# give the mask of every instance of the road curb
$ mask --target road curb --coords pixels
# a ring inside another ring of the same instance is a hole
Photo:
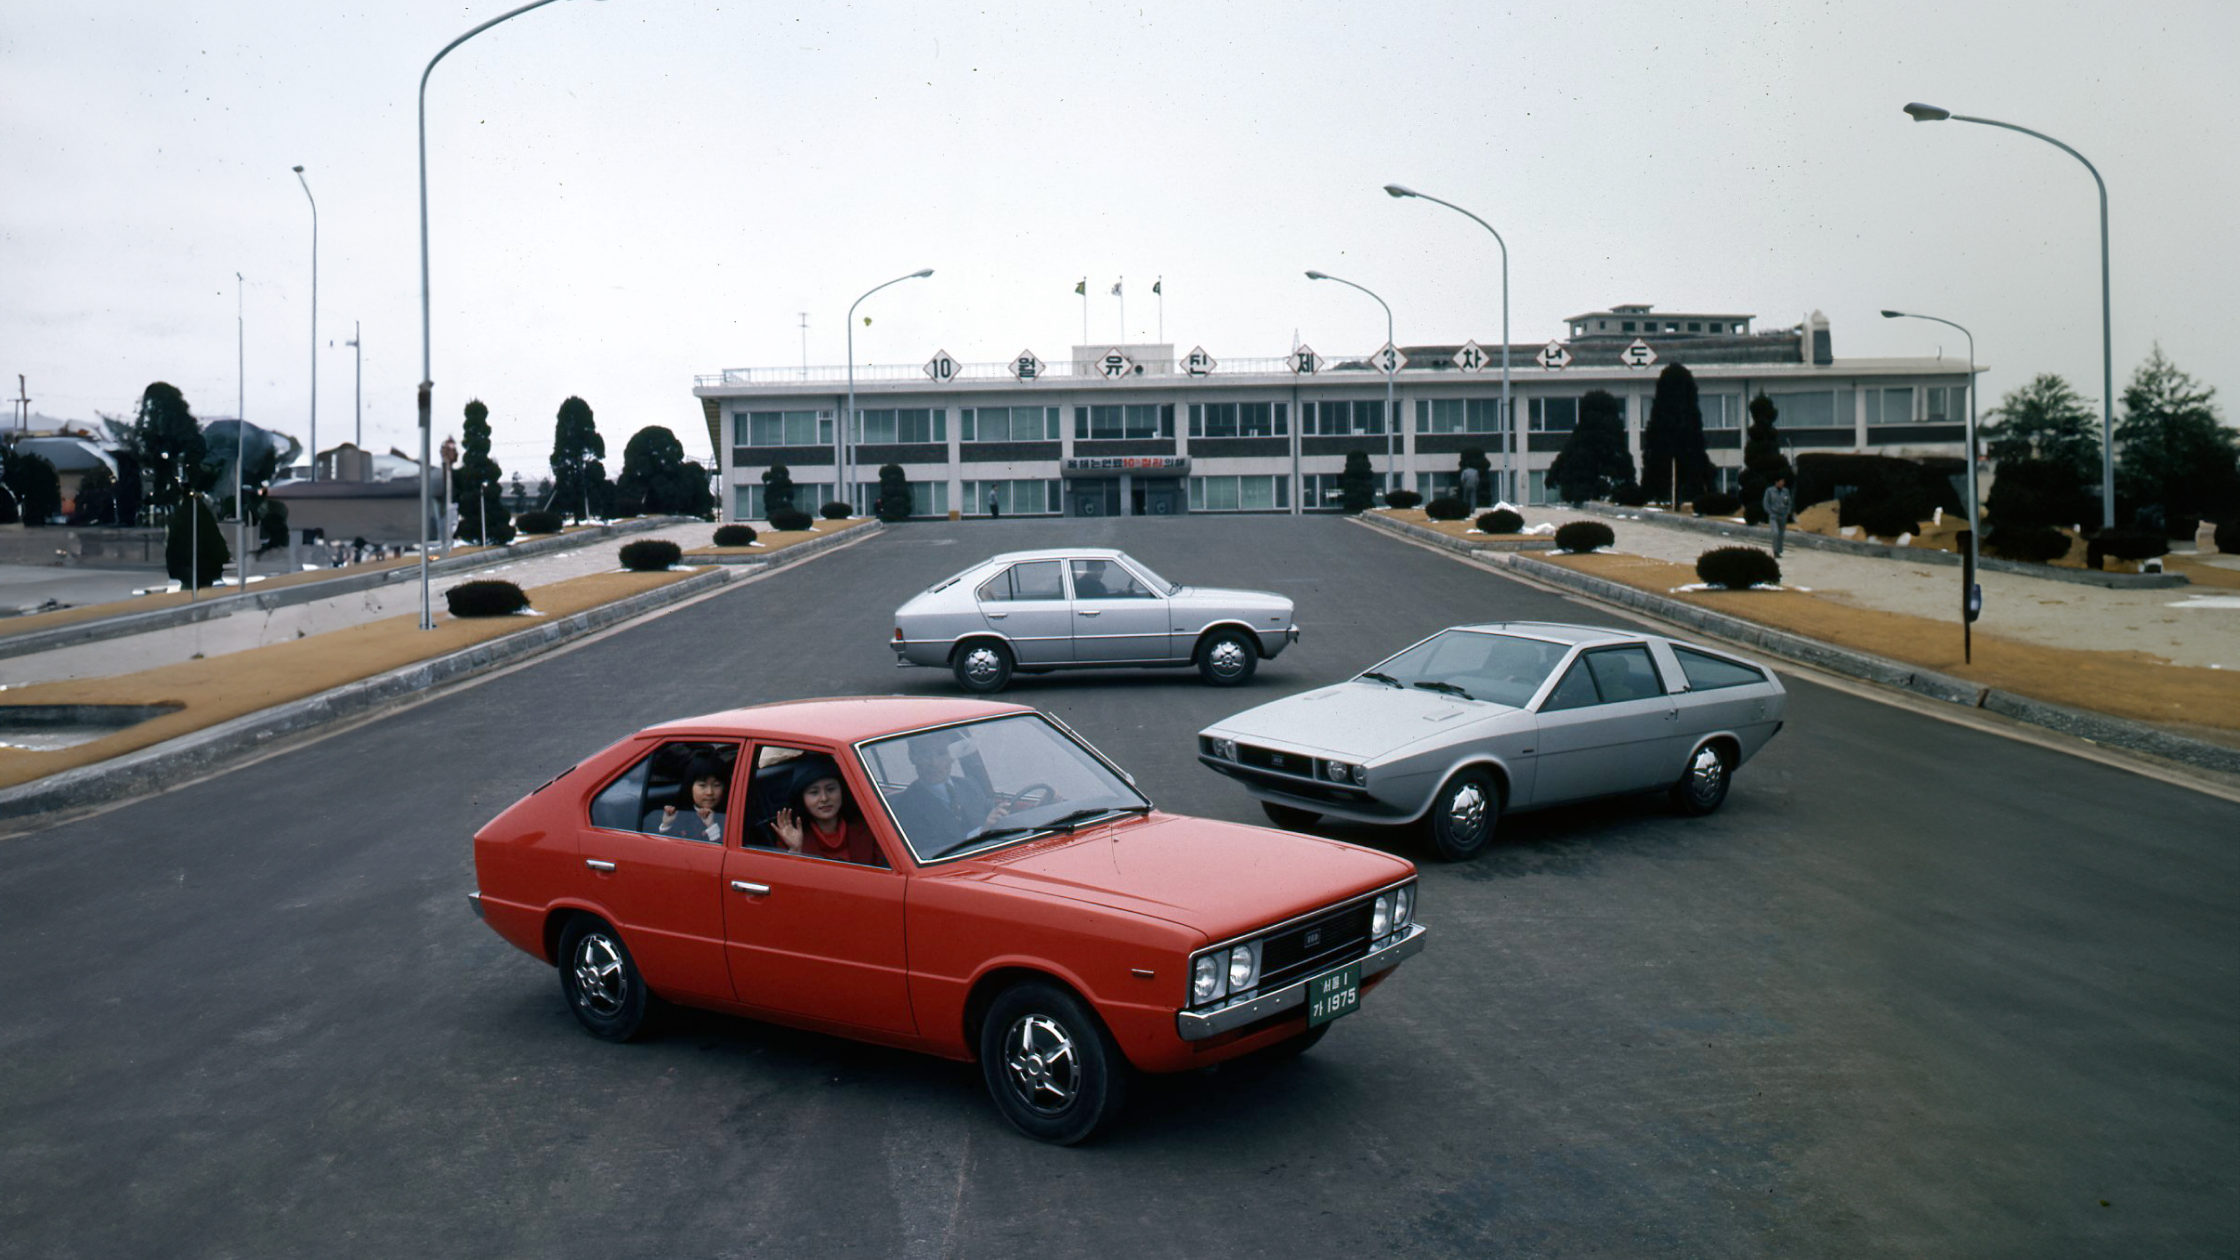
[[[1553,550],[1553,538],[1493,539],[1472,542],[1425,526],[1366,512],[1351,518],[1364,525],[1414,541],[1419,541],[1470,556],[1487,556],[1533,550]]]
[[[1510,555],[1505,562],[1523,575],[1747,645],[1775,656],[1971,708],[1980,708],[2016,720],[2101,744],[2226,774],[2240,774],[2240,751],[2170,733],[2144,723],[2041,701],[1874,655],[1853,651],[1522,555]]]
[[[875,535],[883,532],[883,523],[872,519],[867,525],[858,525],[784,548],[764,555],[716,554],[704,551],[683,553],[686,562],[752,569],[774,568],[825,550]]]
[[[2013,561],[1981,554],[1977,561],[1980,570],[2110,589],[2164,589],[2194,585],[2183,573],[2111,573]],[[1771,547],[1771,527],[1741,524],[1722,518],[1707,518],[1593,502],[1574,509],[1617,520],[1630,520],[1653,526],[1666,526]],[[1898,560],[1957,567],[1963,564],[1961,554],[1934,548],[1899,547],[1893,544],[1860,541],[1791,529],[1784,533],[1784,546],[1871,558]]]
[[[746,576],[729,569],[717,569],[455,652],[222,723],[137,752],[0,791],[0,814],[15,819],[63,811],[74,811],[156,791],[220,770],[262,751],[275,737],[310,731],[345,720],[361,717],[429,690],[509,665],[658,608],[709,592]]]
[[[83,621],[0,638],[0,659],[36,654],[42,651],[152,632],[247,612],[262,612],[418,579],[419,567],[415,565],[356,573],[260,591],[254,589],[169,608]],[[430,561],[430,578],[466,572],[557,551],[570,550],[627,535],[689,522],[687,517],[652,518],[545,537],[469,555]]]

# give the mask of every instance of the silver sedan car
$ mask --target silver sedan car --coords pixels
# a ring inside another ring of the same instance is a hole
[[[1720,807],[1734,772],[1781,729],[1786,691],[1767,668],[1723,652],[1634,631],[1560,624],[1515,622],[1456,627],[1439,632],[1346,681],[1240,712],[1199,733],[1200,762],[1242,783],[1278,825],[1300,830],[1324,815],[1367,823],[1404,824],[1424,820],[1440,857],[1457,861],[1478,855],[1492,841],[1500,814],[1604,796],[1667,789],[1682,812],[1701,815]]]
[[[1140,562],[1116,550],[1080,548],[1004,553],[976,564],[920,593],[897,609],[892,646],[900,664],[950,668],[965,690],[987,694],[1002,689],[1014,673],[1079,668],[1196,666],[1209,684],[1233,686],[1250,679],[1260,659],[1272,659],[1300,636],[1291,599],[1270,592],[1187,586],[1168,581]]]

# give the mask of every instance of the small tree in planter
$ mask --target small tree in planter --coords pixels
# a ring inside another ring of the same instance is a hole
[[[448,589],[445,593],[448,610],[454,618],[509,616],[528,607],[529,601],[524,592],[514,583],[500,580],[479,580],[459,584]]]
[[[713,537],[713,544],[720,547],[742,547],[754,544],[757,534],[753,527],[741,524],[728,524],[716,528]]]
[[[1555,536],[1555,542],[1559,550],[1576,554],[1586,553],[1614,544],[1614,533],[1608,525],[1598,521],[1571,521],[1559,527]]]
[[[834,499],[822,505],[820,512],[825,519],[832,520],[845,520],[850,518],[852,510],[849,504]]]
[[[2223,508],[2224,517],[2216,523],[2213,538],[2220,552],[2228,554],[2240,553],[2240,502]]]
[[[1859,513],[1857,522],[1864,533],[1880,538],[1895,538],[1916,531],[1920,519],[1904,504],[1895,499],[1883,499],[1868,503]]]
[[[1777,428],[1778,408],[1762,390],[1749,404],[1750,422],[1744,438],[1744,469],[1739,482],[1742,511],[1748,524],[1766,524],[1767,515],[1763,502],[1765,492],[1778,478],[1787,477],[1794,483],[1794,470],[1781,451]]]
[[[1340,480],[1342,509],[1347,514],[1358,514],[1374,506],[1376,495],[1376,480],[1366,451],[1348,452]]]
[[[1736,515],[1742,507],[1742,502],[1736,495],[1722,491],[1714,491],[1698,496],[1694,505],[1697,516],[1710,517],[1730,517]]]
[[[2068,554],[2071,542],[2070,535],[2053,526],[2004,524],[1993,527],[1985,541],[1985,548],[1997,557],[2034,563],[2049,563]]]
[[[625,569],[638,572],[664,572],[680,562],[682,553],[679,545],[675,542],[661,539],[639,539],[625,544],[620,550],[620,560]]]
[[[1722,547],[1703,552],[1699,557],[1695,567],[1699,577],[1708,584],[1734,590],[1743,590],[1759,584],[1774,585],[1779,583],[1781,576],[1778,561],[1767,551],[1751,547]]]
[[[1646,506],[1648,502],[1648,494],[1645,488],[1634,482],[1629,481],[1618,484],[1609,491],[1610,501],[1620,506],[1636,508]]]
[[[913,511],[912,495],[909,483],[903,469],[897,464],[886,464],[879,469],[879,492],[875,509],[877,517],[884,522],[901,522],[909,519]]]
[[[1443,496],[1431,500],[1425,507],[1425,514],[1432,520],[1450,521],[1463,519],[1468,513],[1468,508],[1460,498]]]
[[[764,484],[765,518],[776,524],[772,514],[783,508],[788,510],[794,506],[795,488],[788,469],[784,464],[776,464],[765,470],[761,478]]]
[[[1482,449],[1475,446],[1466,446],[1459,452],[1458,469],[1458,485],[1460,484],[1459,473],[1464,470],[1474,470],[1479,474],[1477,499],[1482,500],[1493,494],[1493,481],[1491,463]],[[1480,504],[1476,502],[1466,502],[1466,510],[1474,510]]]
[[[2135,562],[2167,555],[2169,548],[2161,530],[2100,530],[2089,538],[2086,563],[2088,569],[2099,570],[2103,568],[2103,559],[2108,557]]]
[[[1403,489],[1389,492],[1386,496],[1386,507],[1401,510],[1411,509],[1420,506],[1424,501],[1421,495],[1413,491]]]
[[[1627,443],[1619,400],[1605,390],[1592,390],[1581,399],[1578,421],[1548,470],[1548,481],[1566,502],[1576,505],[1608,495],[1615,486],[1634,481],[1634,465]]]
[[[556,511],[538,509],[521,513],[516,522],[521,532],[526,535],[558,534],[563,526],[562,516]]]
[[[184,586],[197,590],[209,587],[221,576],[225,565],[231,557],[225,538],[209,508],[199,494],[188,494],[186,501],[173,508],[165,546],[167,573]]]
[[[814,520],[807,512],[788,506],[768,510],[766,514],[769,523],[775,530],[797,532],[813,529]]]
[[[1521,532],[1524,522],[1520,514],[1508,509],[1499,509],[1479,515],[1474,525],[1482,533],[1492,535],[1509,535]]]

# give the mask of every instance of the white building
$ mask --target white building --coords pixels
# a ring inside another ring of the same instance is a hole
[[[909,478],[918,516],[987,515],[992,501],[1006,515],[1155,515],[1197,511],[1295,512],[1334,509],[1346,453],[1366,450],[1377,472],[1428,497],[1456,489],[1461,451],[1477,446],[1493,464],[1496,490],[1511,501],[1546,502],[1545,472],[1576,422],[1580,397],[1599,388],[1620,398],[1636,463],[1659,371],[1677,361],[1695,374],[1710,455],[1730,488],[1739,474],[1747,402],[1763,390],[1779,406],[1778,430],[1791,455],[1813,451],[1961,455],[1969,365],[1956,359],[1835,359],[1825,318],[1816,313],[1787,330],[1752,332],[1753,315],[1657,312],[1640,304],[1570,317],[1567,340],[1510,347],[1511,427],[1501,424],[1502,350],[1473,343],[1410,346],[1389,384],[1398,425],[1387,425],[1387,376],[1370,354],[1303,351],[1279,358],[1223,359],[1162,344],[1074,347],[1064,362],[1044,363],[1029,351],[1000,363],[961,363],[937,353],[924,367],[856,366],[856,422],[844,443],[834,421],[846,408],[847,368],[743,368],[695,380],[719,458],[724,512],[734,519],[763,517],[762,473],[785,464],[806,510],[845,494],[859,513],[872,509],[880,466],[899,463]]]

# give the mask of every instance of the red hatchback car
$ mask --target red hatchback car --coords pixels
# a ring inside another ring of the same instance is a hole
[[[500,936],[558,969],[564,996],[587,1031],[617,1042],[637,1035],[655,998],[978,1063],[999,1110],[1027,1135],[1061,1144],[1084,1140],[1117,1115],[1131,1070],[1171,1073],[1256,1053],[1305,1050],[1424,943],[1411,862],[1344,842],[1157,812],[1127,775],[1053,718],[1018,706],[958,699],[823,699],[734,710],[650,727],[575,765],[506,810],[475,835],[476,911]]]

